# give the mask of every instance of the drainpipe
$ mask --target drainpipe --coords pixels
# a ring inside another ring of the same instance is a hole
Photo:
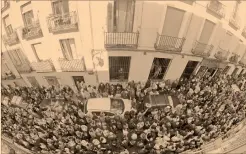
[[[92,21],[91,6],[91,1],[89,1],[89,9],[90,23],[91,38],[92,50],[91,51],[92,59],[93,67],[95,71],[96,78],[96,82],[99,83],[98,74],[95,64],[93,60],[94,56],[94,42],[93,27]]]

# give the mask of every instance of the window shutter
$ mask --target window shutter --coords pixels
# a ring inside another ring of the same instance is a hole
[[[63,8],[63,12],[64,14],[69,13],[69,7],[68,0],[63,0],[62,2]]]
[[[107,10],[108,10],[107,17],[108,18],[107,21],[108,21],[107,24],[107,31],[109,32],[113,32],[113,8],[112,3],[108,3]]]

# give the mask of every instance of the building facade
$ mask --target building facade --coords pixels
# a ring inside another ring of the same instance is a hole
[[[157,80],[177,80],[181,78],[188,78],[193,74],[201,76],[207,74],[214,76],[222,73],[239,75],[246,73],[246,21],[245,15],[246,2],[242,1],[157,1],[123,0],[95,1],[75,1],[63,0],[39,1],[23,1],[2,1],[2,85],[14,84],[24,86],[72,85],[76,91],[75,83],[82,80],[87,84],[95,85],[100,82],[146,81],[148,79]]]

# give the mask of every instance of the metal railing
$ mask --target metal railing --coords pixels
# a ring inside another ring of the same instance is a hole
[[[1,9],[1,13],[2,12],[9,8],[10,6],[10,2],[7,0],[2,0],[4,1],[3,5],[4,4]]]
[[[156,42],[154,46],[156,50],[170,51],[175,52],[180,52],[182,51],[183,43],[184,45],[185,38],[179,38],[170,36],[162,35],[161,36],[158,32]]]
[[[32,25],[25,26],[22,30],[22,35],[23,39],[31,39],[37,37],[42,37],[43,35],[42,30],[40,26],[39,20],[36,20],[36,21],[31,24]]]
[[[60,64],[61,68],[62,71],[65,72],[74,72],[81,71],[85,71],[85,67],[84,60],[82,59],[76,59],[68,60],[63,58],[59,58],[59,60],[58,60]]]
[[[242,35],[245,39],[246,37],[246,26],[245,26],[242,32]]]
[[[78,30],[78,22],[77,13],[78,12],[75,11],[71,12],[63,14],[52,14],[47,18],[47,22],[49,30],[49,32],[53,32],[54,33],[63,31],[72,30]]]
[[[3,35],[3,42],[8,45],[10,46],[15,44],[19,43],[19,39],[16,31],[12,32],[14,33],[8,34]]]
[[[138,46],[138,44],[139,32],[105,32],[104,36],[105,36],[104,42],[105,46],[105,48],[135,48],[135,50]]]
[[[213,48],[213,45],[210,45],[198,42],[199,41],[195,41],[192,51],[193,54],[202,56],[207,57],[209,57]]]
[[[55,70],[54,66],[51,60],[49,60],[51,59],[37,62],[32,62],[31,65],[34,71],[35,70],[37,72],[54,72]]]
[[[233,53],[231,57],[229,59],[230,62],[233,63],[237,63],[239,59],[240,56],[237,54]]]
[[[240,29],[241,20],[239,16],[237,15],[232,15],[232,16],[229,21],[229,25],[230,25],[237,29]]]
[[[225,9],[224,5],[217,0],[213,0],[212,2],[211,0],[207,6],[207,9],[212,12],[214,13],[221,18],[224,18],[225,16]]]
[[[227,60],[227,59],[229,55],[229,51],[223,49],[219,47],[218,51],[215,53],[214,57],[219,60],[223,60],[221,61]]]

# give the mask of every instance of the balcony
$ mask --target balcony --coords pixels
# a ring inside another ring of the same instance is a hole
[[[205,57],[209,57],[213,48],[213,45],[210,45],[198,42],[199,41],[196,41],[193,47],[192,52],[194,55],[197,55]]]
[[[229,23],[229,25],[236,30],[240,29],[240,25],[241,21],[239,16],[238,15],[234,15],[230,18]]]
[[[49,30],[49,32],[53,33],[68,32],[73,31],[77,31],[78,29],[78,23],[77,14],[74,10],[74,12],[72,12],[64,14],[52,14],[47,18],[47,22]]]
[[[105,48],[118,49],[136,49],[138,46],[138,42],[139,34],[137,31],[136,33],[132,32],[105,32],[105,38],[104,45],[105,43]]]
[[[168,51],[175,52],[181,52],[182,50],[183,45],[185,40],[185,38],[181,38],[173,37],[164,35],[160,35],[158,32],[156,42],[154,46],[156,50]]]
[[[227,51],[223,49],[219,48],[217,52],[214,56],[215,58],[222,61],[227,60],[227,59],[229,55],[229,51]]]
[[[61,58],[57,61],[59,61],[61,68],[62,71],[65,72],[74,72],[85,71],[85,69],[84,60],[82,59],[75,59],[69,60],[62,58]]]
[[[10,7],[10,2],[8,0],[4,0],[1,10],[1,12],[2,12],[6,10]]]
[[[246,26],[245,26],[242,32],[242,36],[246,39]]]
[[[15,65],[16,68],[19,73],[28,73],[32,72],[32,69],[29,63],[23,63],[20,65]]]
[[[15,30],[12,34],[6,35],[8,34],[4,35],[3,36],[3,42],[8,45],[10,46],[15,44],[19,43],[19,39],[16,31]]]
[[[45,61],[33,62],[32,61],[31,65],[34,71],[35,69],[35,71],[40,73],[49,72],[54,72],[55,70],[54,66],[51,60],[43,60]]]
[[[22,35],[23,39],[27,39],[27,40],[35,38],[42,37],[43,35],[40,25],[39,20],[36,21],[32,23],[34,24],[32,24],[27,26],[22,29]]]
[[[210,13],[220,18],[224,18],[225,16],[225,9],[224,5],[217,0],[213,0],[212,2],[211,0],[207,6],[207,10],[209,14]]]
[[[239,55],[234,53],[233,55],[232,53],[232,55],[229,59],[230,62],[233,63],[237,63],[239,59],[240,56]]]

